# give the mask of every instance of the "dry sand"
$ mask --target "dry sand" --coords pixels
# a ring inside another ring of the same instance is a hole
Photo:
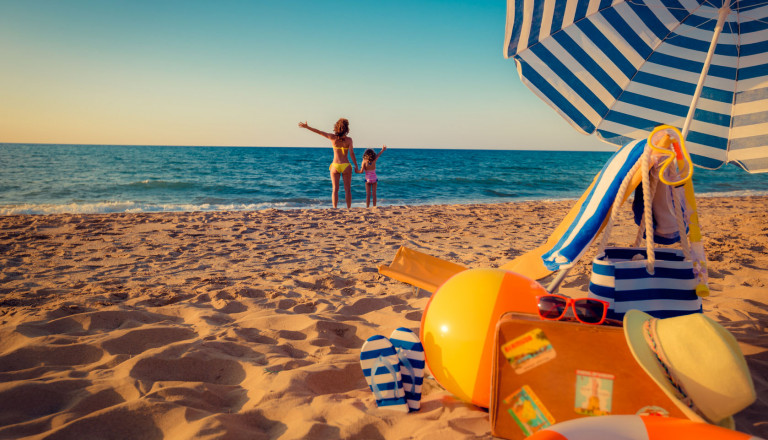
[[[495,267],[542,243],[574,202],[516,203],[512,204],[391,207],[375,209],[84,215],[0,216],[0,438],[141,439],[170,438],[317,439],[446,439],[491,437],[487,412],[455,399],[432,379],[426,378],[421,411],[404,415],[377,409],[360,369],[358,355],[364,340],[377,333],[387,336],[399,325],[417,330],[429,293],[377,274],[377,265],[389,263],[401,244],[470,267]],[[768,219],[766,198],[699,199],[702,227],[709,259],[712,295],[704,301],[705,312],[737,336],[751,369],[759,400],[736,416],[737,429],[768,438]],[[591,253],[568,275],[561,292],[575,296],[587,291]],[[612,235],[631,242],[634,230],[627,212]]]

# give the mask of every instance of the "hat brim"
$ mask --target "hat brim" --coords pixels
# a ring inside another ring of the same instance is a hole
[[[643,335],[643,324],[654,317],[638,310],[630,310],[625,314],[623,323],[625,336],[630,350],[638,363],[651,378],[687,417],[692,420],[706,423],[710,423],[690,408],[678,398],[673,387],[658,362],[656,356],[647,344]]]

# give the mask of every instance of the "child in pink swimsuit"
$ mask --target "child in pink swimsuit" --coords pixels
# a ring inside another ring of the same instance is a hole
[[[362,163],[360,169],[355,171],[358,173],[365,173],[366,201],[366,207],[370,207],[371,198],[372,198],[374,208],[377,204],[377,199],[376,192],[378,179],[376,173],[376,161],[387,148],[385,144],[377,155],[373,149],[367,149],[364,154]]]

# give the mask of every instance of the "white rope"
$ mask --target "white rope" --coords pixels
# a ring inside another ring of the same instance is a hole
[[[642,179],[644,202],[644,215],[646,238],[647,257],[646,270],[650,275],[654,275],[655,255],[653,245],[654,241],[653,236],[652,200],[650,176],[650,166],[651,152],[650,147],[646,145],[644,153],[641,159],[642,163]]]
[[[639,247],[643,239],[646,230],[645,225],[645,216],[643,215],[640,220],[635,240],[632,246],[635,247]],[[650,175],[651,188],[650,192],[651,200],[655,198],[658,186],[659,180]]]

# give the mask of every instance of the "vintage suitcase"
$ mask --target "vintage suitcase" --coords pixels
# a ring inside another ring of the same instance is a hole
[[[498,322],[493,357],[491,402],[489,411],[493,436],[511,440],[523,439],[537,431],[556,423],[576,418],[610,414],[651,414],[685,418],[674,402],[654,382],[636,362],[627,345],[622,327],[590,325],[567,321],[545,321],[534,315],[510,312],[503,315]]]

